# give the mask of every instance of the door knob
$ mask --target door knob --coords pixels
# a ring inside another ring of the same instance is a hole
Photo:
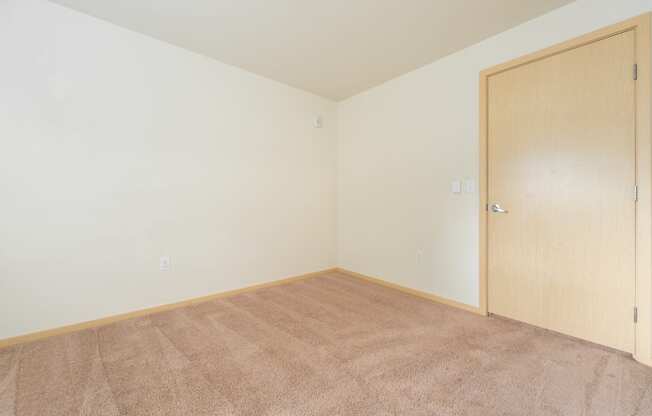
[[[496,213],[508,213],[508,211],[502,208],[501,208],[499,204],[493,204],[490,206],[491,212]]]

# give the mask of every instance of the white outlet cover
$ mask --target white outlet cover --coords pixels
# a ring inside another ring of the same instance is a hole
[[[162,271],[167,271],[170,269],[171,261],[170,257],[168,256],[161,256],[159,262],[159,269]]]
[[[417,250],[416,255],[416,262],[420,264],[423,258],[423,250]]]

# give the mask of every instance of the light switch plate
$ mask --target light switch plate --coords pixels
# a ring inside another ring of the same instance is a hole
[[[451,182],[451,192],[457,194],[461,193],[461,181],[457,180],[455,180]]]
[[[463,184],[464,192],[470,194],[475,192],[475,181],[472,179],[465,179]]]

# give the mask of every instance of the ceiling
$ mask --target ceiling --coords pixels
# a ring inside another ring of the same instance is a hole
[[[572,1],[566,0],[251,0],[50,0],[77,10],[275,80],[335,100],[341,100],[389,80]]]

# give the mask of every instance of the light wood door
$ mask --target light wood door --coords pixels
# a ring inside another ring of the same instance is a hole
[[[629,352],[634,348],[633,308],[635,303],[635,84],[633,73],[635,54],[634,33],[629,31],[491,76],[488,80],[488,204],[498,203],[507,213],[488,212],[488,304],[489,312]]]

